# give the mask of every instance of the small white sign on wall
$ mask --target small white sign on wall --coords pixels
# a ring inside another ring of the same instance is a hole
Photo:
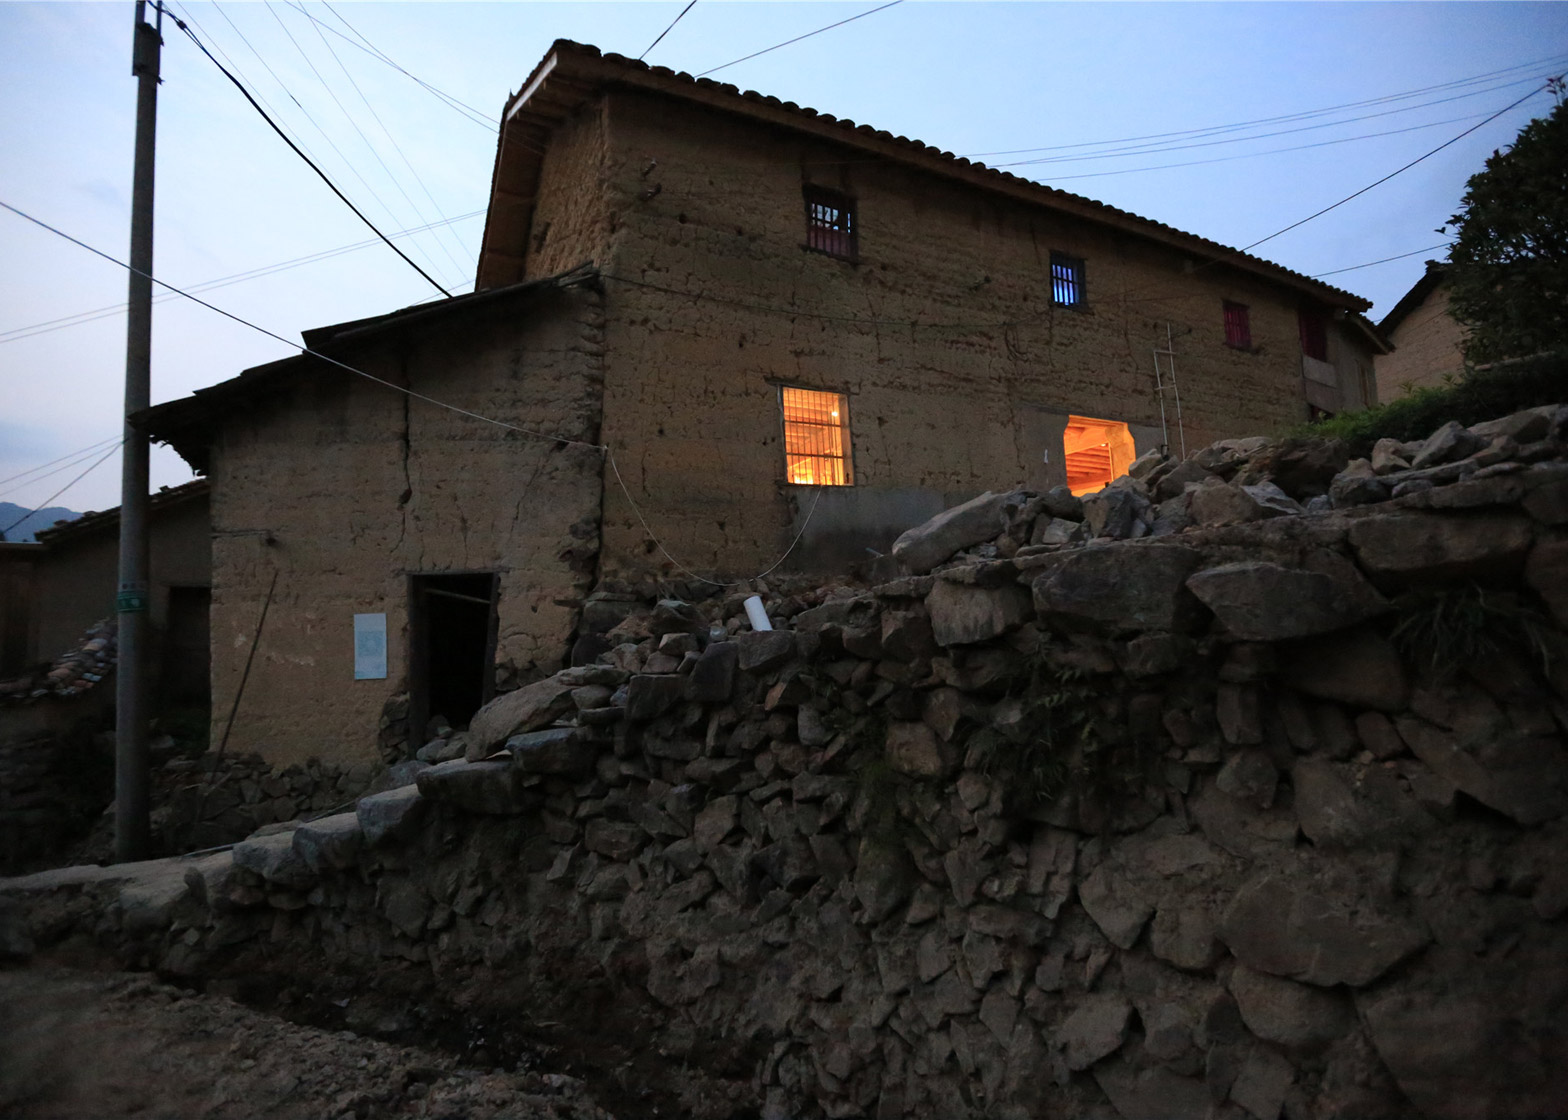
[[[383,679],[387,678],[387,656],[386,615],[382,613],[356,613],[354,617],[354,680]]]

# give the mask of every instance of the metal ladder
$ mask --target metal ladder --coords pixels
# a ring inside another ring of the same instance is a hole
[[[1179,390],[1177,383],[1173,332],[1171,324],[1167,321],[1165,346],[1162,350],[1157,342],[1152,351],[1156,384],[1156,394],[1159,401],[1163,441],[1168,455],[1170,446],[1166,404],[1166,393],[1173,397],[1181,458],[1186,459],[1185,439]]]

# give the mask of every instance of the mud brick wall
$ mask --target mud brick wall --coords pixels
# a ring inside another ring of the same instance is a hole
[[[533,439],[438,408],[336,369],[323,368],[309,380],[226,420],[213,461],[213,713],[227,718],[275,570],[279,580],[229,748],[282,767],[320,756],[342,766],[379,761],[375,732],[385,703],[406,691],[409,573],[494,570],[500,577],[497,662],[520,672],[563,663],[576,619],[569,604],[591,585],[598,535],[601,457],[595,450]],[[598,434],[602,318],[595,291],[575,288],[511,301],[444,328],[423,328],[366,343],[350,354],[353,362],[379,378],[518,427],[592,443]],[[352,615],[385,611],[388,625],[388,680],[354,681]]]

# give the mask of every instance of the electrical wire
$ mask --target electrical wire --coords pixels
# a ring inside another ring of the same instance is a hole
[[[74,456],[68,462],[41,473],[29,472],[32,476],[0,492],[0,497],[4,497],[30,487],[44,480],[79,466],[94,455],[105,450],[105,446],[100,444],[89,452]],[[123,437],[118,437],[113,442],[117,446],[119,442],[123,442]]]
[[[1314,279],[1320,278],[1345,272],[1358,270],[1389,262],[1403,259],[1450,246],[1450,241],[1436,245],[1361,264],[1336,269],[1326,272],[1312,275]]]
[[[701,78],[790,45],[900,4],[904,0],[891,0],[889,2],[847,18],[825,26],[704,71],[694,76]]]
[[[642,53],[637,56],[638,61],[642,61],[682,19],[694,6],[697,0],[689,0],[685,7]]]
[[[283,343],[299,352],[422,402],[526,437],[561,445],[582,447],[596,451],[605,456],[622,491],[648,536],[673,565],[692,578],[718,586],[730,586],[761,578],[774,570],[787,559],[801,539],[821,496],[821,489],[794,539],[779,558],[760,574],[726,583],[708,580],[676,561],[651,528],[621,475],[610,446],[527,429],[438,399],[376,376],[323,353],[294,342],[281,335],[165,282],[0,199],[0,207],[95,255],[237,323]],[[44,506],[88,473],[84,472],[46,502]],[[570,271],[557,278],[565,282],[571,275]],[[111,454],[120,447],[117,442],[107,453]]]
[[[74,451],[29,469],[0,480],[0,485],[5,485],[61,463],[67,464],[62,469],[67,469],[76,463],[67,460],[80,461],[102,450],[107,444],[122,441],[123,436],[112,436],[96,442],[85,448]],[[37,479],[31,479],[26,485]],[[39,478],[48,477],[40,474]],[[49,474],[58,473],[52,470]]]
[[[38,505],[0,531],[0,539],[2,539],[23,522],[40,511],[48,508],[50,504],[117,452],[124,441],[122,439],[107,450],[103,455],[70,481]]]
[[[444,295],[451,296],[450,292],[403,252],[364,215],[330,179],[271,118],[241,82],[225,67],[217,59],[194,34],[183,20],[175,16],[174,22],[243,95],[256,111],[280,137],[377,236],[401,258]]]
[[[428,224],[430,220],[414,201],[355,118],[347,108],[288,26],[283,21],[270,0],[262,0],[266,8],[322,87],[327,93],[388,179],[410,207],[420,222]],[[436,242],[458,275],[463,275],[464,269],[443,242],[437,237]],[[424,255],[433,269],[437,266],[427,250]],[[391,215],[393,211],[379,197],[384,209]],[[382,124],[383,133],[387,131]],[[361,100],[365,100],[361,92]]]
[[[337,65],[413,177],[415,181],[440,218],[445,218],[438,203],[421,175],[335,49],[331,46],[320,26],[312,22],[311,27],[317,34],[322,44]],[[455,245],[470,258],[470,266],[477,267],[477,257],[452,231],[448,222],[444,227]]]
[[[203,292],[271,275],[379,245],[379,241],[373,238],[211,280],[188,285],[187,291]],[[123,302],[113,306],[100,308],[26,326],[0,331],[0,344],[100,320],[123,313],[128,305]],[[429,225],[396,231],[389,236],[396,238],[422,232],[433,227],[472,219],[485,214],[486,210],[476,210]],[[154,305],[177,298],[173,292],[160,292],[153,297]]]

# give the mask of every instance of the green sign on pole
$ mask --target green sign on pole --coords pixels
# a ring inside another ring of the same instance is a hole
[[[120,613],[145,612],[149,610],[149,593],[145,584],[123,586],[117,591],[116,604],[116,610]]]

